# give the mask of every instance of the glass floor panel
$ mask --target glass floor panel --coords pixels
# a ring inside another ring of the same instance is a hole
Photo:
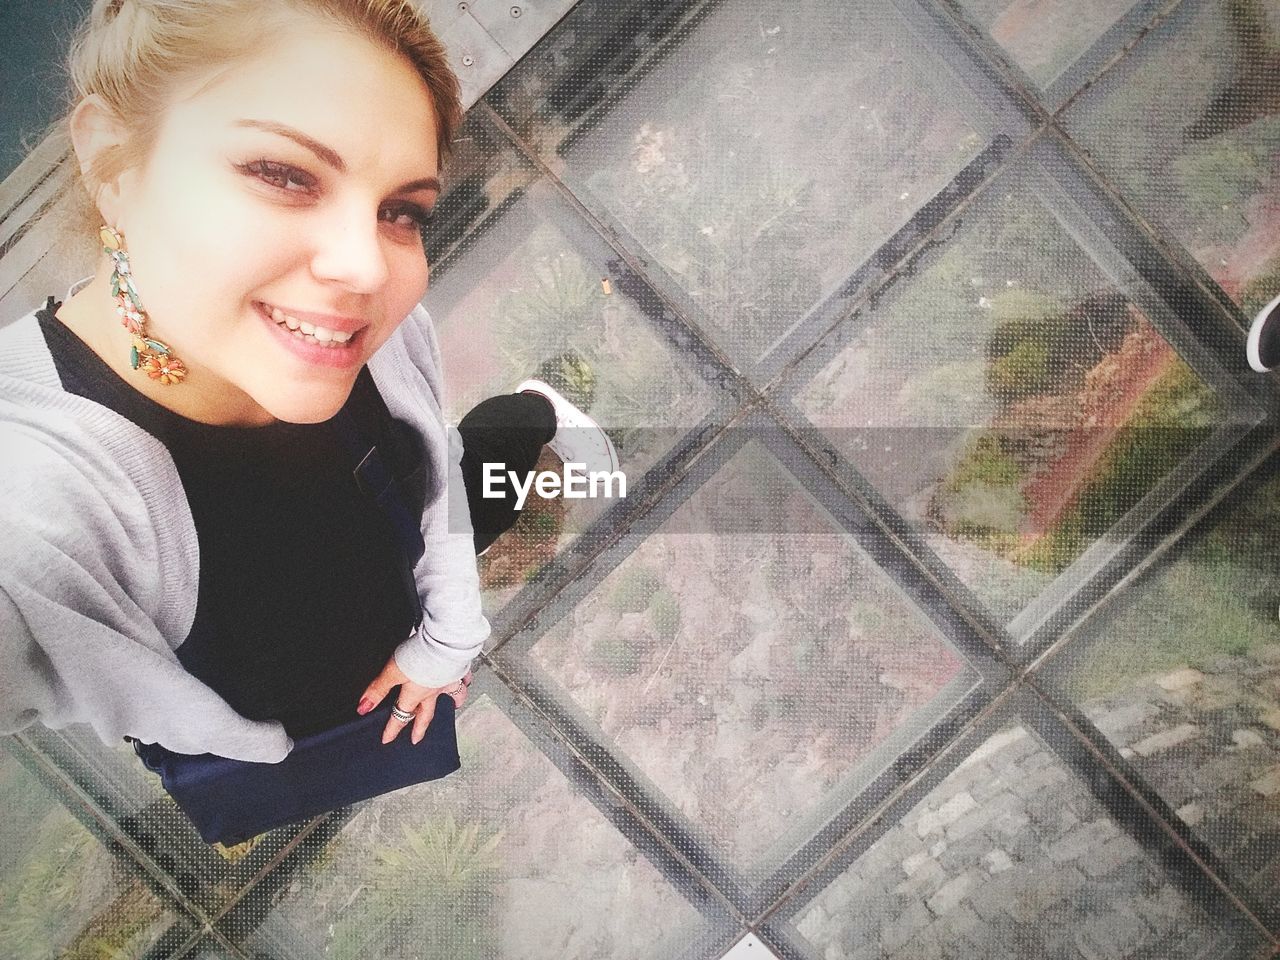
[[[871,780],[867,767],[881,768],[978,682],[978,675],[923,616],[762,444],[749,440],[532,647],[528,656],[599,730],[610,749],[629,760],[727,860],[756,882]]]
[[[479,563],[492,632],[459,724],[464,767],[455,775],[282,829],[234,849],[206,846],[128,749],[81,728],[29,728],[0,750],[0,956],[232,960],[365,958],[725,959],[1260,960],[1280,955],[1280,379],[1249,373],[1243,353],[1250,312],[1280,292],[1280,0],[578,0],[468,113],[426,243],[433,281],[424,301],[437,327],[452,419],[535,374],[567,388],[610,432],[629,476],[628,498],[610,502],[539,499]],[[89,271],[54,228],[53,183],[28,164],[29,189],[10,182],[0,247],[0,324],[17,318]],[[474,3],[473,19],[502,33],[525,7]]]
[[[939,557],[997,618],[1008,624],[1067,570],[1081,578],[1080,557],[1108,539],[1150,491],[1183,473],[1182,463],[1221,429],[1249,416],[1215,391],[1215,378],[1235,397],[1225,374],[1208,364],[1197,372],[1175,348],[1135,299],[1142,294],[1135,284],[1126,289],[1078,241],[1074,225],[1030,169],[1015,168],[998,177],[955,223],[947,238],[913,266],[913,281],[841,327],[794,372],[794,406],[891,506],[920,530]]]
[[[1065,127],[1148,218],[1175,239],[1227,296],[1249,315],[1273,297],[1280,286],[1280,63],[1280,4],[1258,0],[1194,0],[1184,3],[1130,56],[1064,114]],[[1168,84],[1170,70],[1176,70],[1183,82]]]

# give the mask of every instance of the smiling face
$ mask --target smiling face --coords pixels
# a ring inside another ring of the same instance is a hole
[[[136,288],[149,319],[146,334],[167,344],[189,369],[184,383],[163,387],[132,370],[127,382],[185,416],[211,423],[258,425],[273,421],[318,422],[332,417],[347,399],[359,369],[389,337],[427,290],[428,269],[419,226],[438,198],[436,128],[430,93],[410,62],[350,30],[299,17],[266,54],[199,79],[177,95],[160,123],[153,147],[142,166],[126,171],[100,207],[125,238]],[[127,355],[129,338],[112,313],[114,351]],[[318,328],[320,341],[291,332],[296,320]],[[108,295],[96,308],[101,316],[114,309]],[[76,296],[104,296],[91,287]]]

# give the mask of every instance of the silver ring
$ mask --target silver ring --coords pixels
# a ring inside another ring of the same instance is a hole
[[[391,712],[393,717],[403,723],[408,723],[413,720],[415,715],[411,712],[403,710],[397,705],[393,705]]]
[[[465,690],[467,685],[459,681],[455,687],[446,691],[447,694],[452,696],[460,693]]]

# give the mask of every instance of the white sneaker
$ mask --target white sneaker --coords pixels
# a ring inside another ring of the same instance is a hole
[[[1251,324],[1246,347],[1247,359],[1252,369],[1258,372],[1266,372],[1280,365],[1280,296],[1277,296],[1258,313]]]
[[[517,393],[532,393],[542,396],[550,402],[554,410],[557,426],[556,433],[547,445],[566,463],[584,463],[586,473],[614,472],[620,469],[620,461],[613,443],[597,422],[542,380],[528,379],[516,386]]]

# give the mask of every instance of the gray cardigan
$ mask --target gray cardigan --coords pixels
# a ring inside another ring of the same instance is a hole
[[[280,762],[294,745],[278,722],[249,721],[183,668],[175,654],[194,622],[199,576],[197,536],[181,482],[166,447],[135,424],[100,404],[63,390],[34,311],[0,329],[0,732],[13,733],[37,721],[54,728],[85,721],[109,744],[129,735],[179,751],[266,762]],[[407,676],[421,684],[440,687],[462,676],[490,633],[483,615],[471,526],[460,469],[462,440],[444,419],[440,355],[430,315],[418,306],[369,362],[370,372],[392,415],[420,430],[434,475],[449,478],[444,492],[427,506],[421,525],[427,549],[414,571],[424,612],[423,628],[399,645],[394,658]]]

